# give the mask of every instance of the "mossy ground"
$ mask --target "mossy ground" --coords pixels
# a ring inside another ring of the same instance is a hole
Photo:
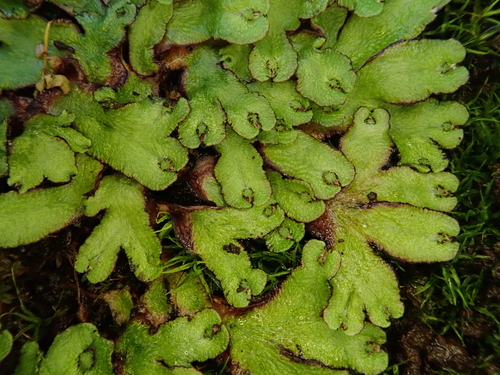
[[[454,261],[442,264],[416,265],[391,262],[397,271],[406,308],[405,317],[394,322],[388,332],[387,350],[392,360],[386,374],[500,374],[500,1],[453,0],[430,26],[426,34],[430,38],[456,38],[468,49],[467,66],[471,74],[470,82],[454,94],[452,99],[467,105],[471,115],[462,145],[450,153],[451,171],[462,180],[457,195],[459,202],[454,214],[463,229],[457,240],[461,243],[460,253]],[[98,220],[93,218],[80,223],[80,228],[70,227],[38,243],[2,253],[0,257],[0,308],[3,327],[9,329],[17,338],[12,354],[0,364],[0,373],[10,373],[15,366],[20,345],[29,338],[38,338],[42,350],[46,350],[57,334],[82,319],[107,328],[102,333],[112,340],[120,334],[121,328],[114,324],[107,305],[97,295],[108,289],[115,289],[133,281],[126,258],[120,258],[112,276],[107,283],[94,285],[87,282],[78,285],[73,265],[77,248]],[[248,243],[253,263],[272,275],[269,290],[278,284],[300,261],[301,248],[280,255],[260,250],[259,241]],[[171,260],[168,266],[185,268],[204,275],[207,287],[216,295],[221,292],[217,282],[202,266],[199,260],[183,253]],[[204,370],[208,374],[224,374],[224,363],[215,363],[213,368]],[[131,291],[140,295],[144,287],[137,281]],[[175,240],[168,239],[168,230],[163,240],[178,250]],[[5,181],[0,181],[0,191],[6,189]],[[182,186],[173,187],[177,188],[182,194]]]
[[[458,39],[468,50],[468,57],[465,63],[471,73],[469,82],[453,95],[453,99],[465,104],[469,109],[471,116],[465,130],[464,142],[449,154],[451,161],[451,170],[461,181],[457,196],[459,203],[453,215],[460,223],[462,230],[457,239],[461,245],[459,254],[452,262],[428,265],[400,265],[398,273],[406,308],[405,316],[393,324],[388,333],[388,348],[392,364],[384,374],[500,374],[500,94],[500,1],[454,0],[444,9],[439,19],[430,25],[427,37],[450,38]]]

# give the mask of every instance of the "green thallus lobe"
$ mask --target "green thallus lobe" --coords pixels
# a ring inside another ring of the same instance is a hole
[[[415,40],[447,0],[345,0],[337,2],[294,0],[225,1],[114,0],[108,4],[93,1],[51,0],[80,23],[52,22],[48,55],[61,57],[60,75],[71,65],[79,74],[67,74],[73,86],[67,95],[56,94],[43,102],[43,112],[26,120],[21,135],[11,131],[13,108],[4,100],[0,101],[0,172],[12,190],[0,195],[1,247],[14,247],[35,242],[85,216],[98,216],[100,222],[79,248],[74,268],[94,284],[107,280],[114,268],[118,252],[124,249],[135,277],[151,284],[140,300],[157,332],[151,335],[149,326],[131,317],[137,297],[130,288],[111,292],[106,296],[117,322],[126,326],[116,345],[102,338],[91,323],[77,324],[59,335],[45,356],[33,345],[25,345],[18,371],[29,368],[38,373],[50,373],[55,366],[85,373],[111,373],[111,352],[122,354],[126,373],[200,374],[190,363],[206,361],[227,350],[233,371],[254,374],[340,374],[345,368],[375,375],[387,366],[387,355],[379,349],[385,338],[382,328],[403,314],[396,278],[390,267],[373,250],[373,246],[407,262],[449,261],[457,252],[457,222],[445,214],[456,205],[457,178],[445,171],[448,163],[442,150],[456,147],[464,135],[459,127],[467,121],[468,111],[459,103],[438,101],[431,95],[454,91],[468,79],[467,69],[459,66],[466,51],[456,40]],[[26,6],[0,5],[0,61],[0,90],[34,85],[40,78],[43,62],[33,51],[42,41],[46,23]],[[178,272],[162,276],[162,245],[151,228],[148,214],[156,204],[169,211],[177,239],[219,282],[227,305],[248,310],[233,316],[213,301],[200,274]],[[282,254],[312,235],[325,241],[310,240],[303,248],[302,265],[293,270],[273,296],[261,296],[270,276],[252,264],[247,241],[264,239],[268,250]],[[156,201],[151,192],[168,190],[179,179],[190,184],[201,205],[184,206]],[[4,67],[23,60],[22,68],[2,74]],[[127,37],[130,65],[121,59]],[[339,139],[338,148],[324,141],[334,134]],[[8,349],[8,335],[1,333]],[[397,164],[390,158],[398,152]],[[42,187],[43,182],[59,185]]]

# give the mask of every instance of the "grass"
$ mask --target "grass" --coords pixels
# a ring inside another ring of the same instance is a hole
[[[469,54],[484,55],[491,55],[500,56],[499,42],[500,38],[500,0],[489,1],[479,0],[452,0],[440,14],[439,22],[438,26],[427,31],[427,36],[435,35],[438,37],[452,37],[460,41],[466,48]]]
[[[185,250],[175,236],[170,216],[167,212],[160,212],[158,215],[157,223],[160,228],[155,232],[163,242],[163,248],[172,250],[172,256],[168,261],[163,264],[164,274],[185,271],[189,274],[188,277],[200,277],[207,290],[208,295],[217,294],[222,295],[222,288],[219,281],[211,271],[204,267],[204,263],[197,255]],[[263,294],[277,287],[280,282],[296,267],[300,264],[302,252],[302,245],[297,243],[289,251],[278,253],[272,252],[268,250],[263,240],[247,240],[245,244],[245,248],[249,253],[250,258],[253,267],[265,271],[268,277],[268,283],[262,293]]]
[[[455,260],[447,263],[422,266],[414,276],[408,276],[402,287],[413,291],[414,299],[406,301],[408,305],[415,305],[408,319],[416,319],[437,335],[457,338],[459,342],[474,359],[473,367],[465,371],[443,366],[432,373],[439,374],[500,374],[500,369],[495,370],[495,363],[500,363],[500,269],[500,44],[500,0],[491,1],[471,0],[454,0],[439,13],[439,17],[426,33],[427,37],[443,39],[451,37],[457,39],[466,47],[469,54],[466,63],[471,73],[471,82],[450,98],[462,102],[468,107],[471,116],[464,130],[465,136],[462,145],[450,153],[451,170],[461,181],[457,196],[459,203],[454,214],[463,229],[457,240],[460,244],[460,252]],[[163,240],[165,247],[171,249],[173,255],[165,264],[165,273],[184,270],[195,276],[202,276],[205,284],[212,294],[220,293],[221,289],[216,278],[203,266],[203,262],[193,254],[182,251],[172,232],[172,226],[168,216],[162,216],[158,221],[158,234]],[[283,253],[273,253],[265,250],[258,241],[252,241],[247,244],[253,266],[267,271],[270,281],[266,290],[272,289],[300,263],[301,248],[298,244],[294,250]],[[384,374],[406,374],[406,363],[400,363],[393,357],[392,364]],[[41,323],[41,318],[28,316],[31,310],[23,310],[27,316],[22,319],[35,325],[24,330],[35,330]],[[486,328],[480,337],[474,337],[469,331],[477,326]],[[14,299],[12,291],[0,286],[0,294]],[[210,373],[222,374],[224,370],[220,369]],[[409,275],[412,269],[405,267]]]
[[[427,266],[407,282],[415,293],[412,301],[406,303],[414,306],[412,319],[416,319],[430,327],[435,335],[458,338],[461,344],[472,360],[465,368],[434,365],[423,365],[422,370],[432,368],[434,374],[500,374],[500,270],[500,18],[500,1],[454,0],[441,13],[437,26],[426,33],[426,37],[447,38],[456,38],[467,48],[468,57],[465,63],[470,70],[471,78],[468,84],[450,98],[461,102],[469,108],[470,118],[464,129],[465,137],[461,145],[450,153],[451,170],[461,181],[457,194],[458,204],[453,216],[460,222],[462,230],[457,239],[460,244],[459,254],[452,262]],[[406,374],[408,366],[393,360],[393,364],[384,374]],[[424,363],[428,353],[422,353]]]
[[[453,0],[440,12],[438,18],[425,33],[426,37],[443,39],[456,38],[466,47],[468,54],[465,64],[471,72],[471,78],[468,84],[455,94],[440,98],[455,100],[466,105],[470,113],[470,119],[464,128],[465,136],[461,146],[450,152],[451,170],[461,181],[457,194],[458,204],[453,216],[460,222],[462,230],[457,239],[460,244],[459,255],[451,262],[421,266],[414,275],[405,275],[407,285],[401,286],[412,291],[414,298],[406,303],[415,305],[408,319],[416,319],[431,329],[434,335],[458,338],[460,344],[474,359],[470,369],[433,366],[433,374],[500,374],[500,368],[495,367],[500,360],[500,299],[487,297],[491,287],[500,289],[500,83],[500,1]],[[265,270],[270,281],[265,291],[272,289],[299,264],[301,249],[299,245],[292,251],[281,253],[271,253],[257,241],[246,244],[254,267]],[[181,251],[167,263],[173,270],[188,269],[208,279],[212,293],[220,292],[220,288],[205,268],[199,266],[199,259]],[[406,374],[411,359],[406,358],[399,364],[391,352],[392,363],[384,374]],[[487,332],[477,339],[470,332],[478,327],[487,327]],[[167,220],[162,230],[169,241],[174,241],[170,235],[171,227]]]

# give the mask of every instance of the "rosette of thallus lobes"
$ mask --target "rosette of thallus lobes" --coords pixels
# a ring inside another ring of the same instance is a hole
[[[468,71],[459,65],[466,53],[458,41],[417,38],[448,0],[312,0],[274,0],[112,1],[108,4],[55,0],[51,1],[72,15],[80,24],[53,21],[49,34],[66,48],[49,47],[46,54],[77,67],[64,94],[53,81],[65,71],[56,64],[44,74],[44,111],[26,120],[22,134],[10,138],[9,117],[14,113],[8,102],[0,102],[4,117],[0,139],[0,168],[13,190],[0,196],[1,247],[14,247],[34,242],[86,216],[100,215],[100,223],[79,248],[74,268],[94,283],[105,281],[112,271],[119,251],[124,250],[137,278],[152,285],[162,278],[161,244],[149,222],[146,199],[151,191],[165,191],[180,178],[186,181],[202,203],[196,206],[155,202],[170,213],[176,236],[187,251],[196,254],[219,281],[228,306],[240,309],[238,314],[217,313],[206,294],[195,307],[187,308],[167,286],[162,296],[186,315],[164,322],[153,336],[144,323],[132,320],[114,349],[105,344],[108,372],[113,349],[122,353],[126,373],[197,374],[190,362],[207,360],[225,352],[234,373],[267,374],[335,374],[351,369],[368,374],[380,373],[387,365],[387,354],[381,349],[390,320],[404,315],[394,271],[378,254],[382,252],[406,262],[442,262],[457,255],[459,224],[447,214],[456,204],[457,177],[445,171],[449,163],[443,150],[458,146],[469,113],[460,103],[437,100],[435,94],[453,92],[467,81]],[[38,83],[44,62],[31,49],[42,41],[48,23],[22,7],[23,17],[0,18],[0,57],[9,62],[25,55],[27,64],[23,72],[0,76],[0,89],[12,89]],[[278,289],[256,306],[252,301],[264,291],[269,278],[265,271],[253,266],[244,243],[260,238],[270,252],[285,252],[299,244],[303,246],[302,264],[292,271]],[[55,359],[51,348],[39,369],[44,374]],[[195,282],[186,293],[201,296],[207,291]],[[105,39],[93,29],[103,24],[113,37]],[[25,35],[6,32],[24,26],[33,31]],[[80,327],[97,340],[104,341],[87,325]],[[173,76],[177,81],[166,90],[161,82]],[[126,40],[125,56],[114,53]],[[45,180],[59,184],[53,187],[37,187]],[[189,339],[190,350],[176,349]]]

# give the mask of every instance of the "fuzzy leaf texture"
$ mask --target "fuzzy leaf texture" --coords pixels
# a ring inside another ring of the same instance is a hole
[[[167,42],[180,45],[200,43],[211,38],[222,39],[235,44],[247,44],[262,39],[267,33],[269,26],[267,16],[269,5],[268,0],[197,0],[193,1],[181,1],[174,3],[174,15],[167,27]]]
[[[152,336],[149,332],[150,327],[137,322],[132,323],[121,337],[117,345],[118,352],[125,356],[125,368],[128,375],[154,375],[158,374],[167,375],[195,375],[200,373],[190,366],[193,361],[203,361],[215,357],[225,350],[229,341],[228,329],[221,325],[221,318],[214,310],[206,309],[189,318],[181,317],[161,325],[156,333]]]
[[[241,209],[228,208],[216,209],[185,208],[179,207],[173,208],[173,217],[177,235],[186,248],[200,255],[207,267],[214,272],[215,276],[219,279],[226,298],[230,304],[236,307],[243,307],[247,306],[252,295],[258,295],[263,291],[267,278],[264,271],[252,268],[249,257],[243,247],[237,240],[262,237],[276,228],[284,221],[282,210],[272,205]]]
[[[217,179],[221,185],[224,199],[230,206],[237,208],[249,208],[253,206],[261,206],[270,200],[272,191],[271,186],[262,168],[263,164],[262,158],[249,142],[228,129],[226,139],[219,145],[216,148],[221,154],[214,171]],[[240,162],[234,163],[235,158]]]
[[[315,0],[311,1],[303,0],[269,0],[270,6],[268,15],[269,23],[269,30],[263,39],[256,42],[249,58],[249,68],[253,77],[259,81],[266,81],[271,79],[277,82],[282,82],[288,80],[294,73],[297,67],[297,55],[285,32],[297,29],[300,25],[299,18],[306,19],[314,16],[326,8],[328,0]]]
[[[112,88],[108,86],[104,86],[100,88],[93,93],[93,97],[106,109],[113,108],[118,104],[127,104],[140,102],[154,95],[154,86],[149,81],[142,79],[137,74],[130,73],[127,80],[123,86]]]
[[[305,234],[305,227],[304,223],[300,223],[285,217],[285,219],[281,225],[270,233],[265,236],[266,244],[269,250],[275,252],[283,252],[288,250],[294,245],[300,242]]]
[[[320,217],[323,213],[325,209],[325,205],[323,201],[315,198],[312,188],[305,182],[293,179],[283,179],[282,175],[276,172],[270,172],[267,174],[271,183],[273,191],[273,196],[281,207],[289,217],[299,222],[310,222]]]
[[[27,341],[22,347],[20,351],[20,356],[19,363],[17,366],[13,375],[35,374],[39,374],[39,369],[41,361],[43,357],[38,345],[37,341]]]
[[[421,171],[441,171],[449,164],[439,147],[454,148],[460,141],[463,133],[458,127],[466,122],[468,115],[464,107],[457,103],[441,103],[432,98],[422,103],[412,103],[423,101],[433,94],[454,91],[468,80],[468,73],[465,67],[458,66],[465,56],[465,49],[455,40],[414,40],[395,44],[385,50],[379,55],[365,64],[358,72],[355,87],[347,96],[344,105],[332,112],[333,117],[315,109],[313,120],[323,123],[325,120],[334,124],[350,119],[360,106],[366,106],[370,108],[385,108],[390,114],[391,130],[390,134],[402,155],[400,164],[409,164]]]
[[[142,184],[153,190],[163,190],[177,179],[177,172],[186,165],[188,160],[187,151],[176,139],[169,136],[178,124],[188,114],[189,108],[186,100],[182,99],[173,107],[165,107],[160,99],[152,101],[148,99],[135,103],[131,103],[118,109],[105,110],[87,94],[75,88],[71,93],[60,99],[57,108],[67,108],[75,117],[75,128],[91,141],[91,146],[88,151],[89,154],[106,163]]]
[[[274,126],[276,121],[274,113],[268,101],[259,95],[251,92],[239,81],[235,75],[219,66],[220,57],[213,49],[205,46],[196,49],[187,59],[188,68],[184,77],[183,81],[186,92],[190,100],[191,111],[184,121],[179,125],[179,138],[182,144],[190,148],[196,148],[203,144],[207,146],[219,144],[225,137],[225,124],[228,123],[237,134],[248,139],[256,137],[261,130],[271,130]]]
[[[111,2],[106,6],[100,2],[88,1],[64,7],[66,1],[60,0],[54,0],[53,3],[59,3],[74,16],[83,29],[82,34],[74,24],[68,23],[60,24],[61,32],[58,39],[65,44],[70,55],[78,60],[87,75],[92,82],[105,83],[110,79],[119,62],[112,60],[109,53],[115,46],[125,38],[125,28],[133,21],[136,14],[136,5],[130,0],[119,0]]]
[[[392,114],[393,110],[400,108],[396,104],[410,106],[416,102],[423,101],[433,94],[453,92],[468,80],[468,72],[466,68],[458,65],[465,58],[465,48],[457,41],[451,40],[418,40],[404,41],[392,45],[367,63],[358,71],[355,86],[347,95],[344,104],[336,109],[338,121],[342,122],[351,118],[360,106],[366,106],[372,108],[385,108]]]
[[[337,271],[340,264],[340,253],[327,251],[323,242],[312,240],[303,247],[302,266],[295,269],[283,284],[276,297],[267,304],[255,308],[239,317],[228,317],[223,321],[229,330],[231,337],[230,351],[233,362],[237,367],[239,372],[260,375],[286,374],[295,375],[329,375],[346,374],[346,371],[336,371],[331,368],[351,368],[366,374],[376,374],[385,369],[388,359],[386,353],[380,351],[380,346],[385,340],[385,335],[382,330],[368,323],[357,336],[348,336],[341,330],[335,330],[328,327],[322,317],[322,312],[330,296],[330,288],[328,282]],[[316,361],[307,362],[307,358]]]
[[[39,185],[45,177],[49,180],[57,183],[68,182],[71,176],[76,174],[75,156],[73,151],[84,152],[90,147],[90,141],[74,129],[68,127],[74,119],[73,115],[63,112],[59,116],[37,115],[26,122],[23,134],[14,140],[9,162],[10,168],[10,176],[8,180],[9,185],[19,187],[19,192],[23,193],[30,189]]]
[[[317,15],[310,20],[314,28],[320,30],[326,39],[323,48],[333,48],[338,40],[340,30],[343,29],[344,24],[347,17],[349,13],[346,8],[341,7],[336,4],[331,4],[322,12]]]
[[[316,197],[320,199],[329,199],[339,192],[341,188],[351,182],[354,176],[354,170],[350,162],[338,151],[302,132],[298,131],[296,140],[292,143],[272,145],[266,145],[264,149],[264,154],[268,161],[274,165],[283,173],[294,177],[309,183],[313,190]]]
[[[303,32],[295,35],[292,39],[293,45],[299,56],[298,63],[298,68],[296,74],[298,78],[297,89],[302,95],[320,106],[331,106],[340,105],[344,103],[348,94],[353,88],[356,76],[352,69],[350,60],[340,53],[329,48],[322,48],[326,40],[307,33]]]
[[[128,287],[125,288],[107,291],[103,293],[102,297],[109,306],[113,318],[117,324],[121,325],[125,323],[130,319],[130,315],[133,308],[134,308],[134,304]]]
[[[453,92],[466,82],[468,78],[468,73],[466,67],[457,67],[456,64],[461,62],[465,56],[465,48],[457,41],[451,40],[417,40],[399,43],[391,46],[375,59],[366,64],[359,72],[356,84],[356,91],[352,96],[361,99],[379,100],[389,103],[410,103],[426,99],[433,93],[446,93]]]
[[[407,0],[386,0],[383,5],[383,10],[378,15],[371,17],[361,17],[357,15],[351,16],[340,33],[335,48],[340,52],[350,58],[355,69],[359,69],[366,61],[390,45],[401,40],[409,40],[415,38],[424,30],[425,26],[435,19],[437,11],[449,2],[449,0],[423,0],[419,1]],[[368,2],[375,2],[379,0],[364,0]],[[345,0],[352,2],[357,0]]]
[[[141,301],[147,309],[151,316],[152,323],[156,326],[165,322],[168,320],[169,313],[171,313],[171,306],[165,297],[167,293],[164,277],[160,276],[152,282],[150,283],[148,288],[141,298]]]
[[[75,264],[75,269],[79,272],[87,272],[88,280],[94,283],[104,281],[112,271],[118,254],[121,248],[125,250],[135,274],[140,279],[146,281],[153,280],[159,276],[160,270],[160,260],[161,246],[152,229],[149,225],[149,218],[145,210],[145,200],[143,196],[143,188],[133,181],[121,175],[112,175],[104,178],[94,196],[89,198],[86,204],[85,212],[86,216],[95,216],[103,209],[105,212],[100,224],[94,230],[79,250]]]
[[[173,7],[172,0],[149,0],[140,10],[133,24],[131,25],[129,38],[130,48],[130,58],[131,64],[137,73],[144,75],[150,75],[157,72],[158,68],[153,59],[154,54],[153,47],[160,42],[165,33],[166,25],[172,16],[173,12]]]
[[[73,223],[77,229],[83,214],[100,221],[77,251],[75,267],[86,282],[107,282],[122,249],[136,278],[128,276],[102,295],[123,333],[114,343],[103,339],[92,324],[78,324],[58,335],[45,355],[35,341],[24,344],[16,373],[148,374],[201,375],[210,359],[218,363],[227,359],[226,372],[249,375],[379,373],[385,370],[389,357],[381,348],[391,319],[403,316],[403,307],[395,274],[378,252],[411,262],[437,262],[450,260],[457,254],[458,223],[448,215],[456,205],[457,178],[445,171],[449,163],[443,150],[458,146],[469,114],[461,104],[437,100],[439,94],[452,92],[467,81],[468,73],[461,65],[466,49],[455,40],[415,40],[449,0],[108,0],[46,0],[44,4],[7,0],[0,5],[0,94],[0,174],[12,191],[0,195],[0,247],[15,247],[37,241]],[[302,264],[292,270],[286,263],[274,271],[268,268],[268,259],[295,259],[302,251]],[[164,228],[156,235],[151,225],[158,210],[170,213]],[[69,19],[49,23],[37,15],[48,11]],[[34,99],[17,99],[39,81]],[[221,294],[210,296],[211,281],[221,286]],[[158,238],[185,247],[181,254]],[[46,30],[48,39],[48,53],[40,52]],[[11,345],[4,330],[0,343]],[[270,293],[264,294],[277,279],[280,283]],[[55,76],[66,84],[54,85]],[[162,260],[174,259],[162,268]]]
[[[339,0],[338,3],[341,6],[348,8],[349,10],[353,10],[355,14],[361,17],[370,17],[375,16],[381,13],[383,9],[384,5],[384,0]]]
[[[84,195],[93,189],[98,175],[101,170],[102,166],[99,162],[83,154],[79,154],[76,159],[77,174],[73,178],[71,182],[62,186],[35,190],[23,194],[13,191],[0,195],[0,226],[2,230],[2,236],[0,236],[0,247],[13,247],[38,241],[49,234],[65,227],[73,220],[83,214],[84,208]],[[25,228],[21,232],[19,228]]]
[[[111,342],[101,337],[98,333],[96,327],[89,323],[83,323],[71,327],[57,336],[41,363],[39,375],[52,375],[58,373],[96,375],[101,374],[105,375],[112,374],[112,369],[111,356],[115,345]]]
[[[249,68],[249,55],[251,51],[252,47],[251,45],[245,45],[229,44],[219,50],[221,61],[224,67],[225,68],[231,71],[243,82],[248,82],[252,81],[252,77]]]
[[[265,82],[255,82],[248,85],[248,87],[251,91],[256,92],[265,97],[269,102],[278,120],[282,120],[283,126],[295,126],[307,123],[312,119],[312,112],[310,109],[310,102],[296,91],[294,81],[278,82],[273,82],[267,81]],[[276,143],[286,143],[286,139],[280,138]],[[294,137],[291,141],[295,139]]]
[[[27,5],[23,2],[18,0],[3,0],[0,6],[0,17],[9,19],[10,18],[15,18],[19,19],[22,18],[26,18],[30,12],[36,7]]]
[[[331,301],[325,312],[325,319],[333,330],[341,327],[350,335],[355,335],[364,328],[364,310],[373,323],[380,326],[388,326],[390,317],[400,317],[403,312],[403,306],[399,299],[399,293],[396,278],[388,266],[372,252],[371,246],[375,245],[393,256],[415,262],[445,261],[454,257],[459,245],[453,240],[459,231],[458,222],[442,213],[430,210],[449,211],[456,205],[456,199],[451,196],[458,186],[457,178],[446,172],[422,174],[408,167],[393,167],[386,170],[380,169],[387,163],[392,143],[388,135],[389,115],[385,110],[361,108],[356,114],[353,125],[341,141],[341,149],[348,159],[353,163],[357,173],[352,183],[334,198],[326,202],[327,208],[325,214],[313,224],[318,234],[327,240],[342,256],[342,266],[332,281],[333,292]]]
[[[443,171],[448,165],[448,159],[440,148],[451,149],[459,145],[463,137],[463,130],[458,127],[465,124],[469,116],[466,108],[457,102],[439,102],[433,99],[409,106],[398,106],[388,109],[391,114],[389,135],[397,146],[401,156],[400,165],[410,165],[422,172],[436,171]]]
[[[190,317],[207,308],[211,307],[211,296],[208,295],[206,287],[203,284],[200,277],[194,277],[187,272],[177,272],[172,274],[168,274],[167,278],[170,288],[170,300],[175,306],[180,316],[186,316]]]

